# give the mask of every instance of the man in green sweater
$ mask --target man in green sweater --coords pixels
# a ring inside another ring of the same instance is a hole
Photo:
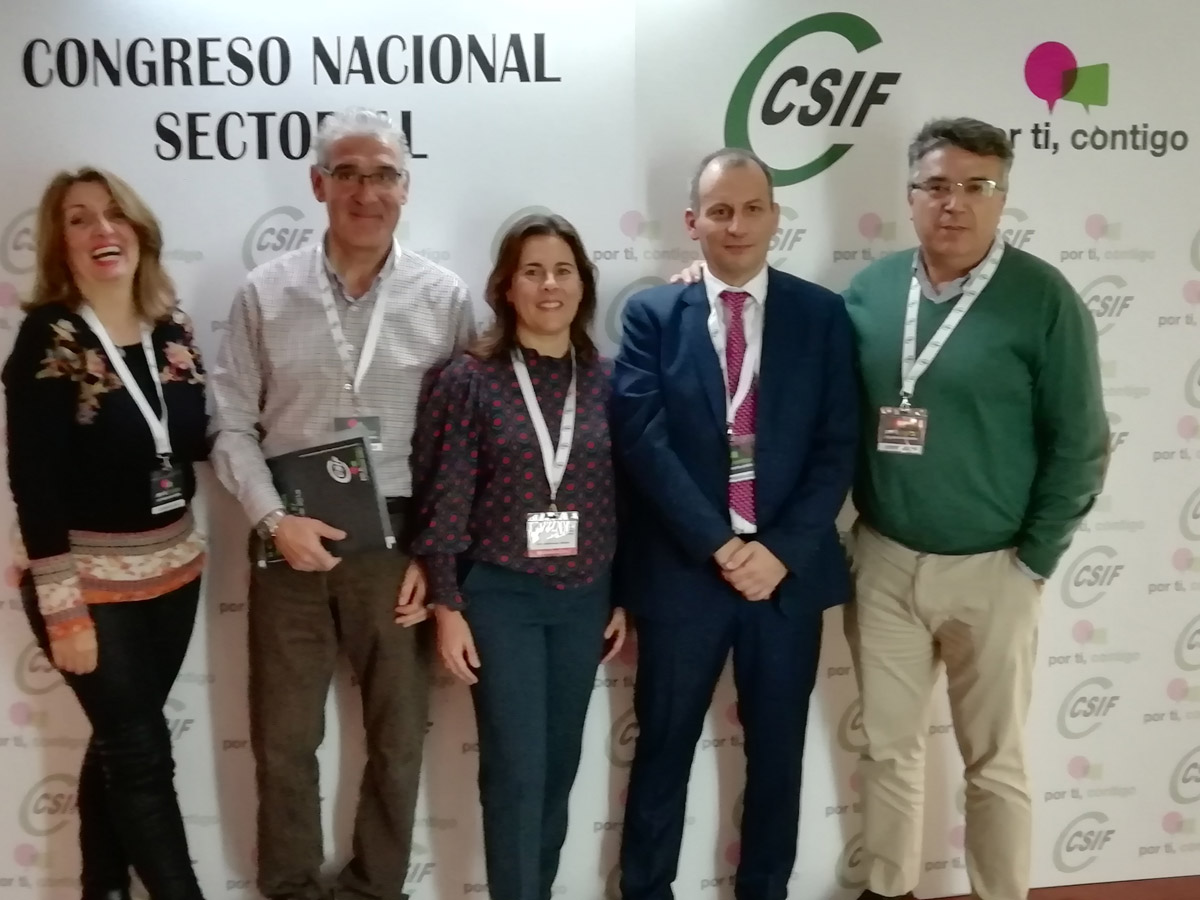
[[[1030,871],[1031,804],[1025,745],[1042,589],[1102,487],[1108,449],[1094,320],[1064,276],[1052,265],[1003,243],[997,234],[1014,153],[1005,131],[974,119],[932,121],[919,132],[909,149],[909,206],[921,248],[886,256],[855,276],[845,296],[856,329],[867,422],[854,498],[859,517],[854,530],[855,603],[847,609],[846,626],[863,700],[863,726],[868,745],[861,766],[869,898],[910,897],[919,879],[925,721],[940,660],[946,667],[954,729],[966,767],[966,866],[978,900],[1026,900]]]
[[[846,628],[862,696],[866,748],[860,764],[864,810],[863,845],[868,887],[859,900],[911,898],[920,876],[924,755],[928,711],[940,662],[946,666],[953,723],[966,768],[966,868],[977,900],[1026,900],[1030,873],[1031,803],[1025,744],[1042,590],[1102,487],[1108,451],[1094,320],[1060,271],[1029,253],[1005,245],[997,233],[1014,152],[1005,131],[974,119],[941,119],[924,126],[910,145],[908,201],[920,248],[891,254],[859,272],[844,295],[857,333],[865,418],[854,500],[859,516],[851,536],[857,598],[846,610]]]

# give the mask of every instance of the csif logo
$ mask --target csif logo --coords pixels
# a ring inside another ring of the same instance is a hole
[[[521,219],[529,215],[553,215],[553,211],[543,206],[536,205],[520,208],[507,217],[496,230],[490,246],[490,261],[494,264],[498,257],[500,246],[506,233]]]
[[[35,642],[31,642],[19,656],[16,664],[15,681],[19,689],[27,695],[37,696],[49,693],[64,684],[62,677],[47,659],[42,651]]]
[[[1002,215],[1000,233],[1001,237],[1008,245],[1019,249],[1030,243],[1036,233],[1036,229],[1026,226],[1029,216],[1022,209],[1010,207],[1005,209]],[[1005,228],[1004,219],[1009,219],[1014,224]]]
[[[1116,550],[1109,546],[1097,546],[1084,551],[1068,568],[1061,587],[1063,601],[1066,606],[1073,609],[1081,609],[1091,606],[1105,597],[1107,591],[1121,575],[1125,566],[1115,561],[1118,555]]]
[[[1079,816],[1066,826],[1055,843],[1053,854],[1053,863],[1060,872],[1071,874],[1079,872],[1091,865],[1097,859],[1099,854],[1111,841],[1115,834],[1115,829],[1105,827],[1109,821],[1109,817],[1102,812],[1088,812]]]
[[[612,765],[619,768],[629,768],[632,764],[638,733],[638,726],[633,708],[631,707],[615,721],[611,729],[608,745],[608,756]]]
[[[868,875],[862,833],[852,838],[845,846],[839,858],[837,868],[837,881],[841,887],[848,890],[861,888],[866,885]]]
[[[195,719],[186,715],[186,705],[180,700],[173,698],[168,698],[165,705],[168,711],[166,721],[170,734],[173,743],[178,742],[184,734],[190,731],[195,723]]]
[[[1184,397],[1189,406],[1200,409],[1200,358],[1198,358],[1189,371],[1186,377],[1184,389]]]
[[[305,214],[298,208],[284,205],[274,208],[261,215],[249,229],[244,239],[242,249],[242,260],[247,270],[251,270],[274,257],[299,248],[307,244],[316,232],[313,228],[305,227]]]
[[[33,271],[36,265],[36,226],[37,208],[31,208],[20,213],[8,224],[0,235],[0,266],[13,275],[24,275]]]
[[[798,217],[797,211],[789,207],[780,206],[780,224],[770,242],[768,251],[784,254],[788,253],[803,240],[807,232],[807,228],[794,225]],[[781,255],[770,261],[770,265],[779,269],[787,260],[787,255]]]
[[[1122,316],[1132,305],[1134,297],[1126,292],[1128,284],[1124,278],[1118,275],[1106,275],[1093,280],[1079,292],[1085,304],[1097,322],[1099,336],[1110,332],[1116,324],[1114,320]]]
[[[1060,707],[1057,719],[1059,733],[1066,739],[1080,739],[1088,736],[1101,727],[1103,720],[1115,707],[1120,699],[1120,695],[1113,693],[1113,682],[1105,677],[1099,676],[1086,679],[1069,692]]]
[[[620,345],[622,337],[622,316],[625,304],[632,296],[641,291],[649,288],[666,284],[666,280],[657,276],[647,276],[638,279],[626,285],[620,289],[609,304],[605,316],[605,332],[613,344]]]
[[[1179,523],[1181,533],[1185,539],[1192,541],[1200,541],[1200,488],[1196,488],[1190,495],[1185,502],[1180,514]]]
[[[35,837],[43,837],[56,833],[67,825],[70,816],[77,813],[77,777],[65,774],[53,774],[44,778],[31,787],[22,800],[18,812],[18,823],[24,832]]]
[[[1080,67],[1072,50],[1064,44],[1057,42],[1044,42],[1034,47],[1025,61],[1024,74],[1026,84],[1033,95],[1047,102],[1049,110],[1053,112],[1056,102],[1061,99],[1081,104],[1086,110],[1093,106],[1106,106],[1108,102],[1109,80],[1109,64],[1103,63]]]
[[[817,73],[800,62],[800,57],[787,59],[791,64],[771,82],[759,104],[754,103],[760,88],[766,85],[766,73],[782,55],[803,38],[819,34],[834,34],[846,40],[856,53],[862,54],[883,42],[879,33],[868,21],[849,13],[831,11],[806,18],[781,31],[756,54],[735,85],[727,107],[724,128],[726,145],[753,150],[751,135],[752,120],[766,127],[787,129],[785,144],[803,146],[808,142],[796,140],[796,128],[841,127],[861,128],[872,108],[884,105],[890,97],[886,89],[899,83],[900,72],[854,70],[831,67]],[[799,183],[822,173],[848,153],[854,144],[834,143],[810,159],[789,168],[771,168],[778,188]]]
[[[847,708],[840,719],[838,729],[838,741],[840,745],[846,752],[858,754],[864,752],[867,748],[867,743],[863,729],[862,716],[862,704],[860,698],[856,698]]]
[[[1119,427],[1122,423],[1122,417],[1116,413],[1108,412],[1107,416],[1109,423],[1110,438],[1109,439],[1109,450],[1110,456],[1116,452],[1117,448],[1126,442],[1130,434],[1129,430],[1119,430]]]
[[[1174,802],[1184,805],[1195,803],[1200,800],[1200,746],[1194,748],[1185,755],[1176,766],[1171,775],[1169,785],[1169,793]]]
[[[1175,647],[1175,660],[1178,667],[1184,671],[1200,671],[1200,615],[1184,626],[1177,640]]]

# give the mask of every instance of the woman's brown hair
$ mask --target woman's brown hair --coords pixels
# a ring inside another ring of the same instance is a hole
[[[571,250],[583,289],[581,301],[570,327],[570,341],[580,362],[589,362],[597,357],[597,349],[588,332],[597,308],[596,268],[589,258],[579,235],[570,222],[558,215],[530,214],[517,221],[505,234],[500,244],[495,264],[486,284],[485,297],[495,316],[494,325],[472,345],[468,352],[480,359],[495,359],[505,357],[517,346],[517,315],[514,306],[508,302],[507,295],[519,266],[524,243],[531,238],[541,236],[555,236],[563,240]]]
[[[133,281],[133,300],[138,313],[148,321],[157,321],[169,315],[176,303],[175,287],[161,263],[162,235],[158,221],[131,186],[112,173],[94,167],[85,167],[75,172],[62,171],[53,178],[44,192],[38,209],[36,247],[36,279],[32,298],[26,305],[27,310],[53,303],[62,303],[75,310],[83,301],[67,262],[63,202],[68,190],[77,183],[96,183],[106,188],[117,206],[133,228],[139,243],[139,262]]]

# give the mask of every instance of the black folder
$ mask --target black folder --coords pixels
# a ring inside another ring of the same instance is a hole
[[[396,540],[368,446],[369,437],[363,435],[273,456],[266,460],[287,514],[315,518],[347,533],[342,541],[323,540],[324,545],[334,556],[345,557],[365,552],[395,548]],[[280,562],[284,559],[272,541],[265,541],[260,564]]]

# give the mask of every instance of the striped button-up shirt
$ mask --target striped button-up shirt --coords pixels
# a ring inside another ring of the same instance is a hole
[[[475,325],[468,288],[458,276],[417,254],[395,246],[372,288],[358,300],[350,300],[335,279],[332,295],[351,354],[351,362],[356,366],[375,303],[386,303],[380,335],[374,358],[357,395],[344,387],[350,379],[333,340],[321,293],[330,274],[322,241],[267,262],[253,270],[233,301],[227,332],[209,380],[216,440],[210,457],[220,481],[238,498],[252,525],[283,505],[264,460],[278,453],[318,444],[331,437],[337,418],[378,416],[383,450],[378,454],[380,486],[387,497],[411,496],[412,480],[409,459],[423,377],[475,338]]]

